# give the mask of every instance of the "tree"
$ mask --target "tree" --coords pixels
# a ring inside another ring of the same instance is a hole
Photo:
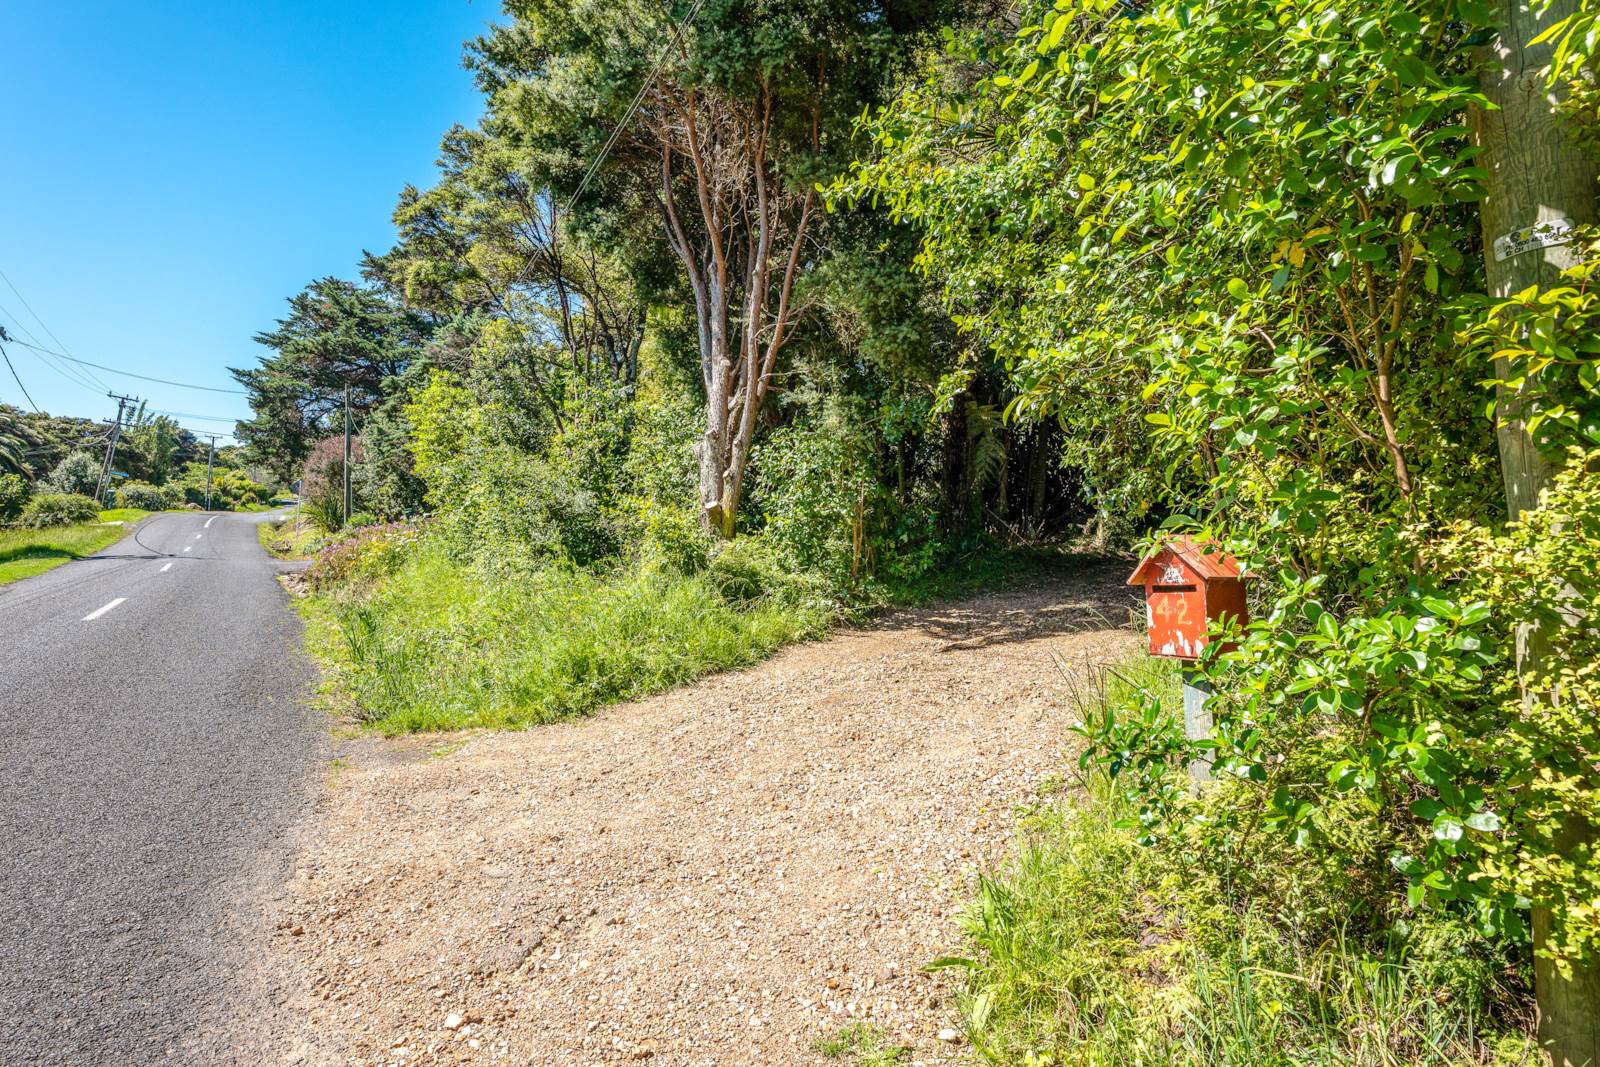
[[[538,371],[547,402],[554,404],[552,376],[571,372],[588,379],[600,375],[631,382],[638,375],[638,351],[644,335],[645,313],[638,285],[613,257],[602,254],[594,241],[580,240],[535,172],[527,153],[504,123],[491,121],[485,131],[454,127],[441,142],[441,181],[428,191],[405,187],[394,216],[401,242],[383,257],[369,257],[367,271],[404,295],[410,305],[441,316],[474,313],[502,318],[513,324],[525,343],[541,352],[549,366]]]
[[[1573,0],[1526,6],[1507,0],[1495,4],[1497,35],[1488,45],[1480,76],[1489,107],[1474,109],[1471,116],[1486,178],[1480,223],[1489,296],[1505,301],[1531,288],[1546,291],[1565,285],[1564,272],[1582,264],[1578,232],[1596,221],[1596,161],[1580,142],[1578,128],[1560,115],[1561,102],[1568,94],[1565,69],[1554,62],[1558,43],[1572,41],[1583,6]],[[1514,372],[1506,355],[1496,360],[1497,394],[1496,427],[1508,513],[1513,520],[1540,506],[1541,495],[1551,484],[1564,456],[1547,454],[1548,443],[1530,432],[1538,406],[1538,379]],[[1542,1038],[1558,1067],[1600,1063],[1600,958],[1559,966],[1548,952],[1539,951],[1534,962]],[[1539,679],[1551,654],[1549,639],[1530,625],[1517,634],[1518,669],[1526,678]],[[1573,228],[1548,245],[1536,234],[1535,247],[1513,252],[1502,244],[1512,233],[1539,226]],[[1594,830],[1584,819],[1572,819],[1562,832],[1571,850],[1593,848]],[[1547,904],[1533,911],[1536,948],[1542,950],[1551,933],[1553,913]]]
[[[674,26],[663,25],[651,5],[535,0],[507,5],[516,21],[477,42],[474,62],[497,117],[510,124],[544,164],[550,189],[572,196],[613,130],[615,139],[576,210],[597,230],[617,214],[651,213],[693,296],[706,423],[698,445],[700,510],[705,527],[727,537],[734,533],[752,439],[778,375],[779,357],[805,307],[800,283],[825,252],[816,183],[838,172],[847,163],[853,119],[881,95],[944,9],[932,0],[867,5],[855,0],[724,0],[672,4]]]
[[[359,418],[382,403],[388,385],[417,357],[434,327],[426,316],[403,307],[386,291],[329,277],[312,283],[289,301],[290,311],[274,330],[257,334],[254,340],[273,351],[255,367],[230,371],[247,390],[254,416],[237,424],[239,437],[253,458],[282,480],[292,480],[316,440],[332,430],[335,412],[341,410],[346,386],[350,387],[352,408]]]
[[[182,454],[186,452],[191,459],[197,446],[194,436],[180,427],[173,417],[162,415],[150,415],[142,407],[125,431],[123,439],[130,452],[138,456],[137,462],[128,464],[138,469],[133,472],[157,487],[166,483],[183,460]]]

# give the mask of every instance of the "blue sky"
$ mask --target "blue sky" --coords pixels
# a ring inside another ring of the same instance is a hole
[[[461,60],[462,45],[500,14],[493,0],[280,0],[274,3],[77,3],[13,0],[0,4],[0,146],[0,269],[71,355],[154,377],[225,388],[237,387],[224,368],[252,364],[261,348],[250,339],[283,314],[285,298],[322,275],[353,276],[363,249],[384,250],[394,239],[389,215],[403,183],[431,184],[439,136],[454,122],[474,123],[481,103]],[[116,411],[100,390],[68,380],[25,347],[6,346],[34,402],[50,413],[106,418]],[[191,416],[241,417],[249,413],[242,396],[177,388],[94,371],[108,387],[148,399],[151,408],[186,413],[186,427],[227,431],[232,426]],[[0,280],[0,322],[16,337],[56,347],[13,290]],[[27,406],[9,372],[0,366],[0,401]]]

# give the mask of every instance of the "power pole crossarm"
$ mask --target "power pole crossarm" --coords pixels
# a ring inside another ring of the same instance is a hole
[[[108,442],[102,473],[96,493],[96,501],[102,508],[106,504],[106,495],[113,472],[116,450],[119,440],[125,414],[138,400],[134,397],[108,393],[108,397],[117,400],[119,406],[112,434]]]

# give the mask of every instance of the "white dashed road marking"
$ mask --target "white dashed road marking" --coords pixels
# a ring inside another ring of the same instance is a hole
[[[160,573],[164,573],[172,567],[173,563],[169,561],[160,569]]]
[[[182,550],[186,553],[191,552],[193,545],[187,546]]]
[[[204,528],[209,528],[212,522],[214,522],[215,516],[208,518],[208,519],[204,525]]]
[[[88,622],[99,618],[115,608],[119,605],[124,602],[126,598],[120,597],[111,601],[107,604],[85,616],[82,621]]]

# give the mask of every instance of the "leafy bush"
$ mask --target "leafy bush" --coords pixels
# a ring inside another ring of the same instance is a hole
[[[80,451],[69,454],[54,468],[41,484],[41,488],[54,494],[74,494],[92,497],[98,491],[102,467],[102,462],[87,452]]]
[[[303,574],[302,581],[312,589],[324,589],[331,586],[383,577],[395,570],[403,559],[405,550],[417,541],[419,531],[416,525],[408,523],[357,526],[353,523],[345,535],[324,545]]]
[[[580,466],[571,456],[555,462],[521,447],[504,413],[476,401],[471,392],[450,376],[438,372],[405,413],[415,432],[412,442],[416,472],[427,487],[427,501],[438,517],[437,533],[464,556],[489,550],[507,552],[530,559],[563,559],[586,564],[616,553],[617,538],[594,490],[573,468]]]
[[[181,502],[181,493],[138,481],[129,481],[118,485],[116,492],[116,500],[119,507],[133,508],[149,511],[161,511],[178,506]]]
[[[974,954],[937,961],[966,975],[960,1005],[973,1046],[989,1062],[1006,1065],[1234,1064],[1243,1067],[1293,1067],[1312,1064],[1456,1065],[1461,1063],[1534,1066],[1542,1062],[1516,1005],[1527,976],[1461,924],[1443,917],[1425,918],[1374,940],[1354,925],[1337,883],[1262,837],[1246,855],[1152,850],[1139,844],[1136,817],[1101,780],[1092,780],[1086,798],[1046,800],[1026,815],[1016,857],[1004,871],[986,875],[960,921]]]
[[[0,475],[0,523],[10,522],[19,516],[32,494],[32,488],[24,478],[16,474]]]
[[[41,493],[32,497],[23,509],[16,525],[26,528],[37,529],[91,522],[98,517],[99,509],[95,501],[89,497],[79,494],[61,493]]]

